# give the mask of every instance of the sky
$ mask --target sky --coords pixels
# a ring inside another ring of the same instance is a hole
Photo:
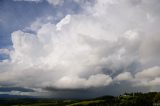
[[[160,0],[1,0],[0,3],[0,98],[4,95],[13,96],[49,97],[56,98],[91,98],[104,95],[117,95],[122,94],[125,92],[143,92],[160,91],[160,29],[159,31],[160,23]]]

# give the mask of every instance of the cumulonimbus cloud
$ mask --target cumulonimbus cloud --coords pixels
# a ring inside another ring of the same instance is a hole
[[[160,23],[158,10],[159,6],[159,1],[153,0],[118,0],[120,1],[112,0],[97,0],[93,6],[85,7],[84,11],[78,14],[72,15],[66,15],[59,23],[55,24],[51,22],[43,23],[39,23],[39,28],[30,28],[34,33],[27,31],[20,30],[12,33],[13,50],[9,52],[10,60],[9,59],[0,63],[1,70],[0,75],[0,85],[7,85],[34,88],[39,88],[52,87],[58,89],[85,89],[95,87],[110,86],[111,83],[127,81],[131,82],[129,86],[136,85],[141,85],[145,81],[150,81],[147,86],[152,86],[157,84],[159,76],[159,68],[152,68],[155,67],[159,67],[160,60],[158,59],[159,55],[160,46],[159,28]],[[153,74],[148,75],[148,73],[152,73],[151,69],[157,75],[152,77],[152,81],[149,77]]]

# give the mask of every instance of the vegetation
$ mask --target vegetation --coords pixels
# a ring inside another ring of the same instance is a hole
[[[122,95],[116,97],[112,96],[107,96],[99,97],[94,99],[76,100],[63,100],[47,99],[29,98],[13,99],[5,98],[1,98],[0,101],[0,106],[153,106],[154,103],[160,103],[160,93],[154,92],[151,92],[147,93],[126,93]]]

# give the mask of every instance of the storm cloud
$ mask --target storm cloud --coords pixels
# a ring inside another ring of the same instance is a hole
[[[0,62],[0,86],[8,86],[21,87],[33,89],[41,89],[40,91],[48,93],[49,92],[56,92],[58,88],[62,93],[66,88],[75,95],[78,89],[88,91],[89,89],[97,95],[96,90],[100,89],[107,94],[106,89],[111,92],[121,93],[127,90],[132,91],[137,90],[146,91],[157,91],[160,86],[160,43],[159,31],[160,23],[160,16],[159,12],[160,8],[160,0],[96,0],[94,2],[88,1],[83,1],[74,0],[74,2],[79,3],[83,9],[79,14],[68,14],[57,23],[55,24],[52,19],[43,23],[39,21],[34,22],[29,26],[22,30],[18,30],[11,33],[13,46],[13,50],[1,50],[0,51],[4,53],[6,51],[10,58]],[[48,0],[53,6],[58,5],[63,5],[64,1],[62,0]],[[118,86],[119,90],[113,88]],[[45,89],[47,88],[52,88],[52,90]]]

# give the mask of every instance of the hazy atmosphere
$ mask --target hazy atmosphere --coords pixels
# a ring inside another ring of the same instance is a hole
[[[67,98],[82,98],[95,97],[105,95],[118,95],[127,92],[135,92],[139,91],[143,92],[160,91],[160,11],[160,0],[0,0],[0,96],[5,95],[14,95],[40,97]]]

